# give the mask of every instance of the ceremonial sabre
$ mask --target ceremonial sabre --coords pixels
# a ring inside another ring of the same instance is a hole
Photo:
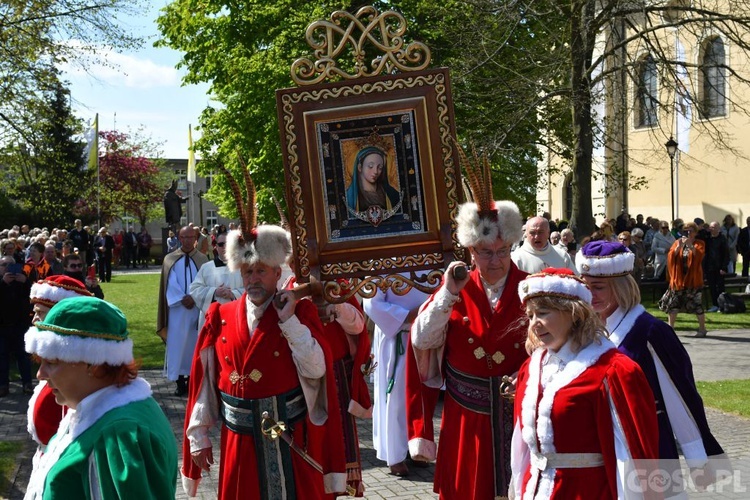
[[[263,435],[272,440],[280,438],[295,452],[318,472],[324,475],[323,467],[293,440],[292,436],[286,428],[285,422],[277,422],[271,418],[269,412],[265,411],[262,413],[261,430]],[[347,493],[352,496],[357,492],[351,486],[347,485]]]

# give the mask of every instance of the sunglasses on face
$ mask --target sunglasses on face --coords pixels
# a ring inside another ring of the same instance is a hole
[[[83,264],[81,263],[78,264],[72,263],[67,266],[71,269],[81,269],[83,268]]]
[[[219,247],[225,247],[226,243],[227,242],[220,242],[215,244]]]

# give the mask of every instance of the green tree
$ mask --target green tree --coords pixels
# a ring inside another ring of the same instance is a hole
[[[524,214],[536,214],[537,172],[541,158],[540,146],[548,146],[547,128],[562,134],[570,125],[569,112],[554,101],[539,100],[539,82],[550,78],[549,67],[556,67],[561,53],[549,40],[564,28],[565,19],[552,16],[543,19],[531,14],[524,2],[502,2],[486,0],[465,1],[461,0],[395,0],[391,7],[403,13],[409,21],[409,34],[432,48],[433,65],[450,67],[458,137],[465,141],[473,143],[490,158],[493,169],[493,186],[496,199],[510,199],[518,203]],[[535,5],[540,8],[546,3],[537,1]]]
[[[241,179],[239,154],[251,170],[258,192],[259,220],[278,221],[279,217],[270,195],[274,193],[281,198],[284,188],[274,90],[292,86],[289,68],[294,59],[309,52],[303,38],[306,27],[313,20],[325,17],[335,10],[350,8],[350,2],[265,1],[261,0],[246,2],[178,0],[166,5],[157,21],[164,38],[156,44],[179,50],[184,54],[179,66],[187,69],[184,83],[208,82],[212,97],[222,105],[206,108],[200,118],[201,138],[194,144],[202,159],[198,166],[200,172],[216,171],[216,162],[221,162]],[[218,205],[221,213],[234,218],[237,214],[228,184],[222,176],[218,176],[206,197]]]
[[[80,141],[82,123],[71,114],[69,92],[59,80],[55,80],[53,87],[42,92],[40,98],[30,101],[26,110],[29,121],[24,126],[27,143],[20,140],[6,150],[11,153],[7,165],[9,172],[7,188],[9,195],[19,207],[29,214],[33,223],[50,227],[71,224],[73,206],[82,198],[91,180],[90,172],[85,172],[83,154],[84,146]]]
[[[719,36],[731,50],[735,66],[725,64],[712,70],[722,71],[732,79],[732,91],[723,96],[736,112],[749,112],[747,101],[741,97],[748,91],[749,74],[741,63],[750,48],[750,1],[734,0],[724,2],[677,0],[658,2],[647,0],[615,0],[522,1],[474,0],[467,2],[405,0],[393,3],[408,11],[415,5],[422,16],[433,16],[433,39],[457,53],[449,64],[457,75],[456,108],[461,111],[463,99],[471,96],[473,88],[488,89],[488,99],[481,99],[481,93],[466,102],[478,102],[478,113],[470,115],[479,120],[486,120],[502,134],[509,128],[537,126],[540,134],[536,142],[517,142],[520,149],[533,158],[536,145],[544,146],[567,162],[572,176],[573,202],[571,224],[581,234],[589,234],[594,228],[592,204],[592,177],[607,176],[609,184],[622,191],[625,205],[628,186],[642,182],[628,174],[627,131],[635,113],[629,88],[637,88],[644,54],[648,52],[658,69],[658,94],[647,96],[655,110],[666,110],[667,119],[648,129],[657,143],[664,143],[672,133],[676,101],[685,100],[694,106],[693,131],[710,135],[718,148],[735,151],[726,132],[709,120],[695,120],[696,116],[705,115],[700,98],[706,68],[700,57],[680,56],[674,42],[676,34],[699,41]],[[594,149],[604,146],[606,171],[595,170],[593,160]],[[468,94],[460,90],[462,75],[467,75]],[[509,99],[499,98],[496,106],[491,97],[507,94]],[[509,135],[503,138],[503,145],[515,143]],[[459,12],[456,18],[445,15],[449,12]],[[596,111],[605,108],[605,117]],[[471,127],[481,131],[481,123]],[[536,113],[539,121],[529,118]]]
[[[139,13],[145,3],[141,0],[8,0],[0,3],[0,82],[0,143],[19,142],[17,136],[33,148],[33,138],[24,124],[28,119],[28,108],[39,99],[39,95],[55,85],[57,78],[56,66],[65,63],[86,69],[103,49],[123,49],[139,47],[141,40],[122,28],[118,22],[118,15]]]
[[[680,74],[699,75],[705,70],[700,60],[678,58],[670,40],[676,29],[704,40],[708,34],[720,34],[735,55],[750,50],[750,0],[721,2],[621,0],[544,0],[507,2],[496,0],[398,0],[371,3],[379,9],[396,8],[410,21],[408,36],[417,38],[433,49],[434,65],[445,65],[452,69],[459,138],[476,142],[492,158],[497,196],[516,199],[525,211],[536,211],[533,202],[541,147],[567,162],[572,175],[573,203],[572,225],[581,235],[593,231],[592,176],[605,175],[625,185],[632,181],[627,170],[627,119],[632,115],[628,93],[639,72],[641,53],[648,52],[659,67],[659,95],[651,96],[657,109],[673,109],[675,99],[700,95],[700,77],[685,83]],[[176,0],[165,8],[158,22],[164,38],[158,42],[185,53],[180,65],[187,69],[186,83],[209,82],[214,97],[223,106],[206,109],[200,120],[204,135],[197,147],[206,159],[203,168],[210,168],[213,161],[222,161],[236,169],[239,162],[233,156],[238,152],[247,157],[258,186],[261,207],[269,207],[267,191],[282,189],[274,90],[292,85],[288,73],[291,60],[311,52],[302,39],[306,26],[313,21],[328,18],[335,9],[356,10],[347,2],[308,3],[286,0],[245,2]],[[711,120],[694,121],[694,128],[711,135],[721,148],[733,147]],[[226,214],[234,215],[225,184],[220,180],[210,194]],[[726,72],[741,87],[747,88],[749,72],[726,65],[714,69]],[[670,134],[671,119],[662,121],[649,131],[663,143]],[[607,170],[595,171],[593,161],[594,149],[605,145]],[[725,96],[736,111],[748,110],[747,102],[736,99],[736,87]],[[597,116],[597,106],[607,104],[607,116]],[[273,218],[273,209],[264,209],[261,217]]]
[[[269,193],[280,194],[284,190],[274,89],[294,86],[289,70],[292,61],[313,51],[304,40],[305,30],[312,21],[329,18],[334,10],[356,11],[359,5],[348,2],[250,2],[241,6],[225,1],[194,2],[189,0],[177,0],[166,6],[157,22],[164,37],[158,43],[185,53],[180,65],[188,70],[185,83],[208,82],[214,98],[223,106],[207,108],[201,116],[202,139],[195,144],[204,161],[199,169],[203,172],[214,169],[216,162],[222,162],[237,172],[240,163],[236,155],[241,154],[248,163],[257,185],[261,219],[279,220]],[[517,67],[524,66],[527,83],[545,76],[545,68],[535,68],[525,44],[542,44],[541,36],[544,26],[527,25],[526,31],[508,29],[500,24],[496,11],[479,2],[406,0],[391,2],[370,2],[382,11],[393,7],[404,14],[409,23],[407,37],[426,43],[433,51],[433,65],[451,68],[459,138],[475,144],[492,158],[495,193],[498,198],[516,200],[525,212],[535,212],[536,174],[539,151],[536,146],[544,139],[536,106],[536,87],[528,83],[522,94],[508,82],[518,74]],[[486,34],[507,31],[517,48],[514,63],[483,65],[487,57],[510,42],[499,35],[490,40]],[[220,206],[222,213],[235,217],[234,203],[225,180],[219,177],[207,196]]]

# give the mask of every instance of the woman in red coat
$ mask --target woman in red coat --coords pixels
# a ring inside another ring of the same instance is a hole
[[[634,460],[656,459],[658,455],[658,431],[653,393],[641,369],[606,338],[606,330],[591,306],[591,294],[586,284],[567,269],[546,269],[542,273],[531,275],[517,287],[529,321],[526,346],[531,356],[519,372],[515,404],[511,466],[513,475],[510,496],[516,498],[555,499],[608,499],[650,496],[643,488],[642,476],[636,474]],[[638,462],[637,469],[641,470],[646,462]]]

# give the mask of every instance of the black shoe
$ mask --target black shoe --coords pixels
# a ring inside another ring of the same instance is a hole
[[[27,395],[31,395],[34,391],[34,387],[32,383],[31,382],[23,384],[23,394]]]
[[[184,376],[179,376],[176,382],[176,388],[173,395],[179,396],[183,396],[187,394],[188,390],[187,381]]]

